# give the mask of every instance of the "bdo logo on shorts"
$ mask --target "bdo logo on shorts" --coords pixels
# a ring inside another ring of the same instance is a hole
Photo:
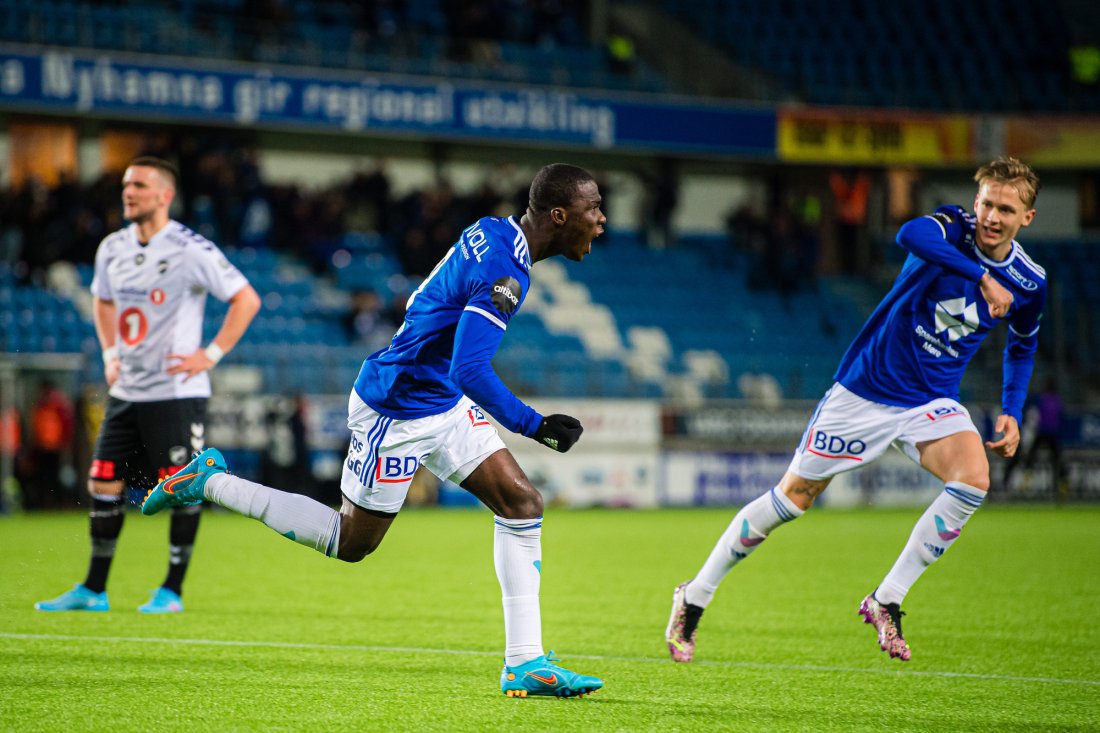
[[[374,468],[374,483],[401,483],[410,482],[420,464],[420,458],[416,456],[387,456],[377,458]]]
[[[354,474],[361,484],[370,487],[380,484],[406,483],[410,481],[423,460],[428,456],[391,455],[379,456],[372,450],[364,456],[365,444],[352,435],[349,454],[346,460],[346,469]]]
[[[838,435],[832,435],[820,430],[812,432],[806,448],[808,452],[830,459],[846,459],[858,461],[862,461],[861,454],[865,452],[867,447],[866,442],[858,438],[850,440]]]

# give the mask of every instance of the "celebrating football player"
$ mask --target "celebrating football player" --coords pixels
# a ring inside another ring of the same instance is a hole
[[[974,215],[957,206],[946,206],[901,226],[896,241],[910,253],[895,283],[842,358],[833,385],[815,409],[787,471],[776,487],[739,510],[695,578],[676,587],[665,638],[673,661],[692,661],[700,618],[726,574],[753,551],[779,526],[803,515],[835,475],[868,464],[893,445],[944,483],[944,488],[917,523],[899,558],[876,589],[862,600],[858,613],[877,630],[879,646],[893,658],[908,661],[911,651],[901,631],[901,602],[923,571],[949,549],[989,490],[989,467],[984,447],[1006,458],[1014,455],[1020,440],[1019,423],[1030,377],[1046,290],[1045,273],[1014,239],[1020,229],[1032,223],[1039,180],[1029,166],[1013,158],[1000,158],[980,168],[973,178],[978,184]],[[1002,409],[993,429],[1002,437],[983,443],[967,411],[958,401],[962,373],[986,336],[1002,319],[1008,323],[1008,343],[1004,353]]]
[[[527,212],[520,218],[483,217],[468,227],[408,300],[406,317],[388,347],[367,357],[350,394],[348,422],[352,435],[341,483],[343,499],[339,513],[306,497],[275,490],[228,474],[221,452],[212,448],[199,455],[186,469],[155,487],[141,507],[150,515],[167,506],[192,506],[206,499],[261,521],[281,535],[335,558],[356,563],[377,548],[404,502],[414,473],[421,464],[441,479],[455,481],[494,512],[495,565],[503,596],[506,648],[500,687],[507,696],[548,695],[563,697],[584,695],[603,687],[600,679],[563,669],[542,648],[539,598],[543,501],[485,416],[489,414],[508,430],[527,436],[555,451],[567,452],[581,436],[582,426],[574,417],[557,414],[542,416],[507,389],[489,364],[510,321],[529,292],[531,266],[556,254],[581,262],[606,222],[597,185],[587,170],[557,163],[541,169],[531,182]]]

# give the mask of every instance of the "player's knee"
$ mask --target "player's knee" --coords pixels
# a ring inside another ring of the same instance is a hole
[[[361,541],[341,542],[337,554],[337,559],[350,563],[356,563],[361,561],[376,550],[381,541]]]
[[[990,487],[990,481],[988,471],[981,473],[975,473],[964,478],[959,481],[973,487],[984,492],[988,491]]]
[[[544,507],[542,495],[532,486],[525,482],[521,488],[506,495],[497,514],[507,519],[520,519],[533,518],[542,516]]]
[[[87,488],[90,496],[103,498],[112,497],[118,497],[122,495],[124,487],[124,483],[120,481],[105,481],[89,478],[87,482]]]

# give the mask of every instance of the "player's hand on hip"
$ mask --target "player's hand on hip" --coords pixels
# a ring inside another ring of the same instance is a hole
[[[561,453],[567,452],[579,439],[583,430],[581,423],[576,418],[561,414],[553,414],[544,417],[538,429],[532,438],[536,441]]]
[[[112,386],[118,381],[121,371],[121,362],[117,357],[108,361],[104,366],[105,380],[109,388]]]
[[[169,375],[186,374],[183,381],[187,381],[188,379],[212,368],[215,364],[207,355],[204,349],[201,348],[190,354],[168,354],[167,359],[177,361],[169,366],[166,371]]]
[[[1004,287],[987,272],[979,282],[981,292],[988,305],[991,318],[1002,318],[1007,314],[1014,298],[1013,294]]]
[[[995,421],[994,432],[1002,435],[999,440],[986,441],[985,446],[1002,457],[1009,458],[1015,455],[1020,442],[1020,433],[1017,421],[1012,415],[1002,414]]]

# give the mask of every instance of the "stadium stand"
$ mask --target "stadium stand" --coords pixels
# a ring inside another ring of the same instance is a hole
[[[828,386],[834,365],[880,290],[854,278],[826,277],[793,292],[758,286],[749,259],[722,235],[681,237],[668,249],[650,249],[634,231],[617,231],[581,265],[541,262],[527,303],[495,361],[504,379],[525,393],[627,397],[739,397],[758,392],[763,374],[785,398],[814,398]],[[585,3],[558,3],[552,17],[518,11],[507,23],[478,24],[478,12],[494,3],[429,0],[383,3],[204,0],[100,3],[75,0],[0,0],[0,41],[171,55],[626,91],[669,91],[668,81],[641,55],[627,74],[611,66],[602,46],[589,41]],[[211,142],[214,132],[191,144],[165,146],[196,151],[184,162],[186,186],[183,220],[223,246],[265,299],[261,315],[225,365],[259,369],[266,392],[344,392],[365,352],[345,326],[354,292],[374,291],[393,306],[401,303],[466,222],[508,203],[512,192],[495,192],[490,200],[435,189],[381,202],[393,220],[367,229],[351,223],[361,181],[339,182],[318,193],[265,185],[246,151],[251,141]],[[1013,0],[995,5],[1005,26],[1030,28],[1030,34],[978,33],[991,3],[956,4],[927,0],[901,6],[864,0],[756,2],[745,0],[661,0],[653,5],[752,72],[776,78],[788,99],[817,103],[983,112],[1019,111],[1074,112],[1098,111],[1096,90],[1073,86],[1066,70],[1072,36],[1059,3],[1041,6]],[[42,247],[29,244],[50,218],[7,217],[2,235],[20,229],[29,262],[0,265],[0,329],[6,351],[84,352],[92,357],[98,349],[86,304],[91,254],[118,199],[112,184],[100,181],[78,193],[83,208],[69,213],[72,226]],[[1085,306],[1100,281],[1100,268],[1089,242],[1041,242],[1027,247],[1058,276],[1051,311],[1068,367],[1086,371],[1100,352],[1100,320]],[[271,231],[246,236],[243,214],[257,200],[270,208]],[[428,240],[420,264],[409,253],[410,230]],[[990,76],[984,60],[994,56],[1009,65],[1009,74]],[[3,192],[9,212],[26,208],[23,192]],[[215,329],[225,306],[215,302],[206,326]],[[45,263],[53,258],[77,263],[73,272]],[[89,378],[98,378],[99,359],[88,358]]]
[[[1100,93],[1072,84],[1068,70],[1073,32],[1061,2],[1036,4],[1023,0],[959,3],[923,0],[902,4],[864,0],[756,2],[752,0],[662,0],[662,9],[753,72],[776,78],[790,98],[816,104],[990,112],[1095,112],[1100,110]]]

